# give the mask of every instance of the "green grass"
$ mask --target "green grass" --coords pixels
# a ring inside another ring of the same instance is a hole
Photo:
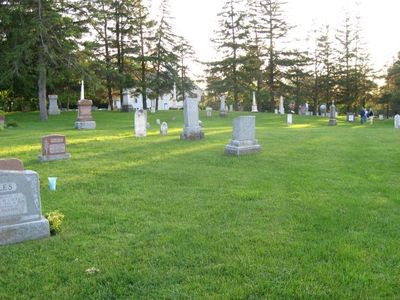
[[[1,158],[16,157],[22,159],[26,169],[37,170],[41,179],[42,213],[58,210],[65,215],[62,234],[47,239],[0,247],[0,299],[165,299],[184,298],[199,299],[332,298],[398,298],[400,291],[400,191],[399,179],[400,159],[400,130],[394,130],[392,121],[376,121],[373,126],[347,123],[340,118],[336,127],[328,127],[328,119],[294,116],[294,126],[287,128],[284,116],[262,113],[256,114],[257,138],[263,149],[260,154],[238,157],[224,156],[224,146],[230,140],[232,119],[239,113],[229,114],[228,118],[219,118],[216,113],[209,119],[201,112],[206,139],[199,141],[179,141],[183,125],[182,112],[168,111],[149,116],[151,127],[146,138],[133,137],[133,113],[95,112],[97,130],[81,131],[73,129],[76,113],[72,112],[52,117],[46,122],[39,122],[37,113],[7,115],[6,119],[15,119],[20,126],[0,132],[0,154]],[[52,133],[66,134],[70,160],[40,163],[37,158],[40,153],[40,137]],[[169,122],[169,136],[159,136],[155,118]],[[48,190],[47,176],[58,176],[56,193]],[[84,271],[92,267],[100,270],[91,276]]]

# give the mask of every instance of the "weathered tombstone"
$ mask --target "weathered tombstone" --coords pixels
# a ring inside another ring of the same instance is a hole
[[[50,135],[42,137],[42,152],[40,156],[39,154],[39,160],[43,162],[44,161],[61,160],[68,159],[70,158],[70,154],[66,152],[66,145],[65,136],[63,135]]]
[[[156,124],[159,125],[161,124],[160,119],[156,119]]]
[[[337,125],[336,116],[337,116],[336,112],[336,108],[334,104],[334,101],[332,101],[332,105],[330,107],[330,117],[329,124],[330,126],[334,126]]]
[[[75,123],[75,128],[78,129],[95,129],[96,127],[96,122],[93,120],[92,115],[92,106],[93,102],[90,100],[84,99],[84,83],[82,80],[81,87],[81,98],[78,102],[78,117]]]
[[[220,110],[219,114],[221,117],[225,117],[227,116],[227,112],[225,100],[225,96],[223,95],[221,95],[220,98]]]
[[[283,96],[280,96],[279,111],[280,114],[285,114],[284,105],[284,100]]]
[[[394,128],[399,129],[400,129],[400,115],[398,114],[396,114],[394,118]]]
[[[350,112],[348,113],[347,114],[347,122],[354,122],[355,120],[355,113]]]
[[[290,126],[292,125],[293,121],[292,115],[293,114],[289,113],[287,115],[287,125]]]
[[[233,112],[234,111],[233,104],[230,104],[229,107],[229,112]]]
[[[160,135],[165,136],[168,134],[168,124],[166,122],[162,122],[160,126]]]
[[[379,120],[384,120],[384,115],[383,114],[379,114]]]
[[[0,170],[7,170],[22,171],[25,169],[21,160],[12,158],[13,159],[0,159]]]
[[[253,99],[252,108],[251,112],[258,112],[258,110],[256,100],[256,96],[254,90],[253,93]]]
[[[44,238],[50,236],[49,221],[42,216],[41,211],[39,176],[36,172],[28,170],[24,171],[0,170],[0,245],[4,245],[36,239]]]
[[[206,113],[207,117],[212,117],[212,107],[206,107]]]
[[[274,114],[278,114],[278,109],[274,109]]]
[[[182,133],[180,137],[181,139],[196,140],[204,138],[204,134],[199,123],[198,101],[195,99],[186,98],[184,102],[184,128]]]
[[[299,109],[299,115],[306,115],[306,108],[305,104],[304,104],[300,106]]]
[[[151,103],[151,107],[150,111],[153,115],[156,111],[156,104],[157,104],[156,100],[152,100]]]
[[[225,146],[225,153],[227,154],[240,155],[254,153],[258,152],[262,149],[255,138],[255,116],[241,116],[233,119],[233,129],[232,138],[230,141],[230,143]]]
[[[146,111],[142,110],[143,109],[139,109],[135,111],[134,122],[134,126],[135,136],[138,137],[145,137],[147,134],[147,116]]]
[[[130,102],[130,98],[129,91],[126,89],[124,89],[123,92],[122,109],[123,112],[129,112],[133,111],[133,106],[128,102]]]
[[[321,116],[324,117],[326,117],[326,112],[327,108],[326,104],[321,104],[320,107]]]
[[[58,115],[60,114],[60,110],[58,106],[57,99],[58,101],[58,95],[48,95],[49,101],[49,105],[48,114],[51,115]]]

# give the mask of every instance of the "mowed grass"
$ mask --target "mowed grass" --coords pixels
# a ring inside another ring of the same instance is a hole
[[[231,137],[232,121],[240,113],[230,113],[227,118],[220,118],[215,111],[212,118],[207,118],[204,111],[199,114],[204,126],[205,139],[200,141],[179,141],[184,116],[180,110],[149,114],[150,127],[147,138],[134,138],[133,133],[133,113],[94,112],[97,130],[79,131],[74,129],[75,111],[52,117],[46,122],[39,122],[37,113],[7,115],[7,119],[16,119],[20,127],[0,131],[0,154],[2,158],[15,157],[23,159],[26,169],[36,170],[41,178],[42,213],[58,210],[65,214],[62,233],[51,238],[0,247],[0,299],[245,299],[398,298],[400,294],[400,130],[394,130],[392,120],[376,121],[374,125],[349,124],[341,117],[336,127],[329,127],[327,118],[294,116],[294,125],[288,129],[285,117],[268,113],[256,114],[257,138],[263,149],[260,154],[238,157],[224,156],[224,147]],[[71,160],[42,163],[38,161],[41,136],[53,133],[66,135]],[[169,123],[169,136],[159,136],[156,118]],[[56,193],[48,190],[47,176],[58,176]],[[89,275],[86,270],[93,267],[100,271]]]

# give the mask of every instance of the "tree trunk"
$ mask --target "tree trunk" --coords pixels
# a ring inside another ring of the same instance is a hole
[[[48,119],[47,113],[46,100],[46,68],[44,63],[43,54],[39,54],[39,63],[38,67],[39,71],[38,84],[38,94],[39,100],[40,116],[40,120],[45,121]]]

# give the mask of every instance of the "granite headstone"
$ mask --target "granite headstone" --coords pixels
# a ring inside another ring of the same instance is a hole
[[[230,141],[230,143],[225,146],[225,153],[227,154],[240,155],[254,153],[258,152],[262,149],[255,138],[255,116],[241,116],[233,119],[233,129],[232,138]]]
[[[70,154],[66,152],[66,140],[64,135],[59,135],[53,134],[55,135],[50,135],[42,137],[41,142],[42,140],[42,152],[40,156],[39,154],[39,160],[43,162],[44,161],[61,160],[68,159],[70,158]]]
[[[204,134],[200,125],[199,124],[199,118],[198,103],[197,99],[187,98],[184,102],[184,128],[180,138],[186,140],[198,140],[204,138]]]

